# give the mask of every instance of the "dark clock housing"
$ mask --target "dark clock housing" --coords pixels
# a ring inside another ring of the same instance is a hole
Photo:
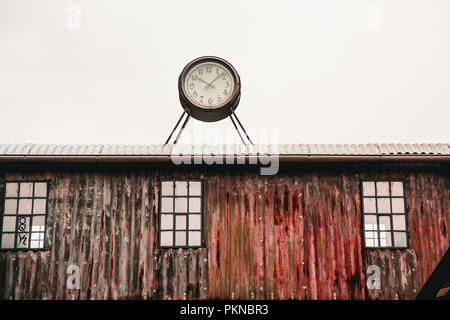
[[[187,64],[180,74],[178,82],[179,96],[183,109],[195,119],[207,122],[213,122],[221,120],[229,116],[236,109],[240,99],[241,87],[239,75],[230,63],[221,58],[212,56],[205,56],[196,59]],[[206,108],[206,107],[195,103],[188,99],[184,86],[185,79],[191,69],[197,65],[205,62],[213,62],[221,64],[229,71],[234,80],[235,84],[232,93],[229,98],[219,105],[212,108]]]

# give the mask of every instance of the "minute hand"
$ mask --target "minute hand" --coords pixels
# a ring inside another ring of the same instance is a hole
[[[216,81],[222,74],[219,74],[214,80],[209,83],[209,85],[213,85],[211,84]]]

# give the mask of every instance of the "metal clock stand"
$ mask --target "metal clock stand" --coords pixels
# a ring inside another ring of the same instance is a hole
[[[164,145],[168,144],[172,136],[186,114],[186,117],[177,135],[173,144],[177,143],[190,118],[193,117],[200,121],[209,122],[213,122],[221,120],[229,116],[243,144],[247,145],[236,123],[236,121],[243,132],[249,143],[253,145],[253,143],[234,111],[239,104],[241,88],[240,77],[232,65],[224,59],[213,56],[205,56],[193,60],[185,66],[179,77],[178,84],[178,88],[180,101],[183,108],[183,113],[179,119]]]
[[[184,110],[181,116],[177,122],[175,126],[164,144],[164,146],[168,144],[172,136],[179,125],[184,116],[187,115],[173,143],[173,145],[177,143],[182,133],[191,117],[191,116],[188,111]],[[244,145],[247,145],[240,131],[237,126],[235,120],[233,119],[233,115],[234,117],[245,135],[245,136],[250,144],[254,145],[254,144],[247,133],[244,127],[235,113],[233,109],[229,108],[231,109],[231,113],[229,116],[241,140]]]

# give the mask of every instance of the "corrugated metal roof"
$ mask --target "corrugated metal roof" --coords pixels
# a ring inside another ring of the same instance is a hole
[[[440,143],[442,144],[293,144],[271,145],[256,145],[252,146],[236,145],[222,145],[218,146],[202,145],[113,145],[107,144],[103,145],[99,144],[88,145],[38,144],[0,144],[0,155],[7,156],[64,156],[153,156],[164,156],[169,155],[173,152],[178,153],[197,155],[241,155],[264,154],[297,155],[340,155],[344,156],[351,155],[450,155],[450,144]]]

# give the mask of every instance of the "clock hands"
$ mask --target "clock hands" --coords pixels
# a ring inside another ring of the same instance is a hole
[[[212,85],[212,82],[210,83],[207,82],[200,77],[198,77],[199,80],[204,83],[208,86],[214,89],[216,88],[214,87],[216,86]]]
[[[213,85],[211,84],[216,81],[222,74],[221,74],[217,75],[217,76],[214,80],[209,83],[209,85]]]

